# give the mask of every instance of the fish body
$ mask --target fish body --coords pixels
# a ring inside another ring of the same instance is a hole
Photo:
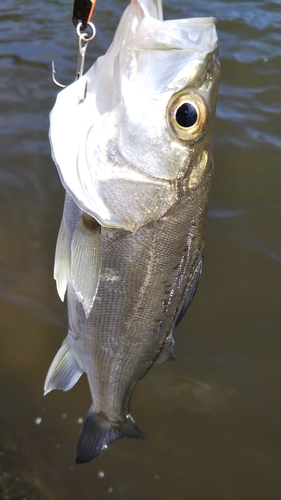
[[[76,459],[78,463],[85,462],[98,455],[114,440],[125,437],[146,438],[130,415],[130,401],[135,384],[154,366],[173,358],[174,330],[184,314],[195,293],[202,269],[206,215],[213,170],[212,142],[214,117],[219,77],[219,66],[217,58],[217,40],[213,18],[163,21],[161,0],[133,0],[124,13],[111,46],[105,56],[99,59],[84,77],[61,93],[51,115],[50,135],[53,155],[66,191],[65,206],[56,249],[55,269],[58,291],[62,299],[67,290],[69,328],[67,337],[49,369],[45,384],[45,392],[55,389],[69,390],[77,381],[83,372],[87,374],[93,401],[78,441]]]

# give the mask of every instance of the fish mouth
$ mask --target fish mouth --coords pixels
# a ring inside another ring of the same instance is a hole
[[[135,39],[135,50],[173,50],[196,51],[204,53],[213,52],[217,47],[216,20],[214,17],[202,18],[193,18],[176,20],[169,20],[161,22],[152,18],[147,17],[142,22]]]

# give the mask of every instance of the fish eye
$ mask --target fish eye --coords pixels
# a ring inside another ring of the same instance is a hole
[[[198,139],[202,134],[206,128],[208,115],[207,106],[203,98],[199,94],[184,93],[174,95],[170,101],[167,109],[168,121],[172,130],[178,138],[188,141]]]
[[[191,103],[187,102],[185,102],[179,106],[176,112],[175,118],[178,125],[183,128],[189,128],[193,126],[196,123],[197,119],[197,113],[196,109]]]

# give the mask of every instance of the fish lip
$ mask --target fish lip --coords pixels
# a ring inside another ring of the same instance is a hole
[[[183,19],[159,21],[146,16],[141,22],[136,32],[134,46],[134,50],[191,50],[197,52],[204,53],[215,50],[217,46],[218,39],[215,27],[217,23],[216,18],[212,17],[199,17]],[[208,45],[208,50],[205,49]]]

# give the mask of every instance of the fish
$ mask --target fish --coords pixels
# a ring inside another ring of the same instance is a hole
[[[55,389],[67,391],[73,387],[84,372],[87,376],[92,397],[92,403],[77,442],[76,463],[84,463],[99,455],[115,440],[129,437],[143,439],[147,436],[138,426],[130,414],[130,402],[135,385],[151,368],[174,358],[174,332],[193,298],[202,273],[206,218],[213,173],[213,153],[214,121],[220,72],[215,18],[192,18],[163,21],[162,0],[132,0],[123,13],[110,47],[81,78],[59,93],[50,117],[50,139],[53,158],[66,193],[63,214],[56,247],[54,273],[60,298],[67,296],[68,318],[68,333],[53,361],[47,375],[44,388],[45,394]]]

